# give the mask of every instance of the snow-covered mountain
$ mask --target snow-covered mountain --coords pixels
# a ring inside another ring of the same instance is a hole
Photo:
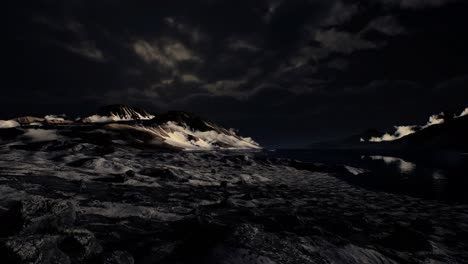
[[[443,113],[432,115],[424,125],[409,125],[395,126],[395,132],[380,133],[376,130],[369,130],[361,134],[336,140],[316,143],[309,146],[310,148],[329,149],[350,149],[373,150],[436,150],[440,149],[451,150],[468,151],[468,113],[468,107],[459,114],[454,114]]]
[[[177,111],[170,112],[158,115],[152,119],[145,121],[140,124],[128,124],[114,123],[106,125],[105,128],[117,133],[121,136],[125,137],[127,141],[138,142],[148,145],[167,147],[171,147],[189,150],[218,149],[259,149],[260,147],[256,142],[249,138],[239,136],[231,129],[227,129],[210,121],[204,120],[190,113]]]
[[[146,110],[125,105],[112,105],[101,108],[96,115],[89,116],[72,122],[60,117],[50,115],[43,118],[29,117],[24,117],[11,120],[0,121],[0,139],[21,142],[19,143],[54,141],[83,141],[103,145],[129,145],[141,148],[155,148],[181,150],[243,149],[260,149],[260,145],[250,138],[237,135],[232,129],[227,129],[215,123],[186,112],[174,111],[158,114],[152,114]]]

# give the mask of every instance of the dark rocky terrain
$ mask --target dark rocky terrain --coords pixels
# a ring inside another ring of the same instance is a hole
[[[92,123],[66,122],[59,118],[39,119],[25,119],[23,123],[5,121],[0,133],[0,256],[3,263],[263,263],[463,263],[468,257],[468,204],[438,201],[369,190],[350,184],[355,179],[369,175],[365,170],[343,165],[324,165],[272,157],[253,141],[236,135],[233,131],[183,112],[174,112],[141,118],[143,112],[125,109],[117,113],[113,107],[107,114],[115,116],[95,116]],[[130,112],[134,119],[124,120]],[[204,151],[182,151],[185,149],[196,149]]]
[[[123,147],[107,149],[92,144],[62,145],[56,142],[50,142],[35,150],[12,148],[6,145],[1,146],[0,177],[0,217],[1,257],[9,263],[428,263],[463,263],[468,257],[468,205],[447,203],[367,190],[349,184],[342,179],[359,176],[362,170],[343,166],[326,166],[281,159],[272,159],[260,152],[182,152],[166,153]]]

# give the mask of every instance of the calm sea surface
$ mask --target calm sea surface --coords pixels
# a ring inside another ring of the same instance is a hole
[[[307,162],[330,164],[342,164],[367,170],[370,172],[345,178],[346,181],[359,186],[370,189],[414,196],[430,199],[444,200],[468,203],[468,153],[414,153],[410,154],[372,153],[355,151],[327,150],[282,149],[266,151],[267,155],[273,157],[294,159]]]

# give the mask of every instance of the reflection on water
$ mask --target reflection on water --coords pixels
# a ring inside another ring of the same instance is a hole
[[[400,158],[386,156],[372,155],[373,156],[368,156],[373,160],[382,160],[388,165],[396,164],[398,167],[401,173],[410,174],[415,170],[416,166],[416,164],[404,160]]]
[[[279,150],[268,153],[269,156],[294,159],[309,162],[329,164],[339,164],[346,165],[348,170],[354,175],[343,179],[353,184],[379,191],[398,193],[432,199],[452,200],[468,202],[468,159],[468,155],[457,153],[404,153],[368,153],[352,151],[324,150]]]

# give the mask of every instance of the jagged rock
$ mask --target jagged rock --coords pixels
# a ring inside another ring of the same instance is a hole
[[[25,133],[23,130],[16,128],[2,128],[4,129],[0,129],[0,140],[9,140],[14,139],[24,134]]]
[[[177,175],[174,174],[170,169],[162,168],[146,168],[142,170],[141,169],[140,174],[152,177],[156,177],[161,179],[164,180],[174,180],[178,179]]]
[[[195,130],[202,131],[207,131],[213,129],[212,126],[217,128],[217,126],[208,122],[193,114],[187,112],[179,111],[170,111],[163,114],[158,115],[148,123],[155,125],[160,125],[169,122],[173,122],[186,125],[191,128]],[[230,130],[225,130],[228,131]]]
[[[19,117],[14,119],[14,120],[23,125],[37,122],[38,123],[42,123],[46,121],[44,118],[42,118],[31,116],[25,116],[23,117]]]
[[[49,235],[43,235],[41,236],[34,236],[18,237],[8,240],[5,244],[5,250],[8,251],[8,255],[10,255],[10,259],[20,260],[21,263],[42,264],[66,264],[71,263],[70,258],[63,252],[56,247],[61,238],[56,235],[51,236]]]
[[[50,142],[43,141],[41,142],[32,142],[24,144],[17,144],[9,146],[12,149],[16,149],[30,151],[36,151],[41,150]]]
[[[23,226],[23,220],[21,210],[22,205],[21,202],[14,201],[7,210],[0,212],[0,237],[8,237],[19,233]]]
[[[93,233],[88,230],[84,229],[69,229],[62,232],[65,236],[58,246],[61,250],[71,257],[80,261],[81,261],[98,257],[103,251],[102,247],[96,238]]]
[[[76,210],[74,204],[69,201],[60,201],[41,199],[36,199],[32,200],[27,200],[22,202],[21,212],[24,225],[21,234],[51,233],[57,232],[65,228],[73,225],[76,219]]]
[[[421,233],[405,227],[398,227],[389,235],[381,239],[380,243],[385,246],[391,248],[401,251],[413,252],[422,251],[432,251],[432,247],[426,237]]]
[[[126,181],[127,179],[126,175],[112,175],[114,176],[106,177],[102,177],[94,179],[93,180],[95,181],[111,183],[122,183]]]
[[[74,122],[70,120],[54,119],[46,119],[45,122],[47,124],[53,124],[51,125],[58,124],[71,124]]]
[[[132,255],[126,251],[115,251],[105,258],[104,263],[105,264],[134,264],[134,259]]]
[[[86,163],[91,161],[95,159],[94,157],[85,157],[87,158],[83,158],[76,160],[72,161],[66,164],[67,166],[76,167],[81,167],[86,164]]]
[[[117,104],[113,105],[105,106],[98,111],[98,114],[102,116],[117,117],[118,119],[127,120],[133,120],[150,119],[154,117],[154,115],[150,114],[150,113],[143,109],[122,104]]]
[[[411,227],[421,232],[425,233],[434,231],[434,228],[430,220],[421,218],[418,218],[411,222]]]
[[[132,170],[127,170],[125,173],[126,176],[130,177],[134,177],[135,176],[135,172]]]

